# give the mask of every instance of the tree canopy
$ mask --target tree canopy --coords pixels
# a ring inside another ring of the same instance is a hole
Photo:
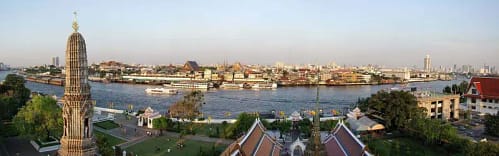
[[[0,86],[0,114],[1,120],[11,120],[21,107],[25,105],[29,98],[30,94],[30,90],[25,87],[24,84],[25,81],[23,77],[14,74],[10,74],[8,75],[7,75],[4,82]]]
[[[159,117],[161,118],[157,118],[152,121],[153,123],[153,128],[161,130],[160,131],[160,132],[162,136],[163,130],[164,130],[170,125],[172,121],[170,120],[172,119],[168,119],[164,117]]]
[[[256,114],[241,113],[238,117],[236,122],[228,127],[227,128],[227,136],[234,139],[240,136],[244,133],[249,130],[249,129],[255,121],[255,120],[258,116]],[[270,127],[267,125],[269,125],[267,121],[265,120],[261,120],[265,127]]]
[[[485,132],[490,135],[493,136],[499,137],[499,115],[491,115],[489,114],[485,116]]]
[[[423,115],[424,109],[417,106],[417,102],[416,97],[409,92],[403,91],[393,91],[387,92],[382,90],[374,94],[370,97],[363,99],[359,99],[358,103],[360,108],[364,111],[381,116],[385,122],[385,126],[389,129],[396,129],[405,127],[407,124],[409,119]]]
[[[184,119],[188,119],[192,120],[197,117],[200,113],[200,111],[199,111],[201,107],[204,102],[204,96],[202,92],[200,91],[193,91],[184,96],[182,100],[178,101],[171,106],[170,105],[169,112],[172,117],[178,117]]]
[[[56,100],[50,97],[46,96],[34,96],[32,100],[27,103],[17,114],[14,118],[14,123],[21,136],[23,136],[32,139],[40,139],[45,140],[52,136],[60,136],[62,133],[63,125],[63,121],[61,117],[62,112],[60,107],[56,104]]]

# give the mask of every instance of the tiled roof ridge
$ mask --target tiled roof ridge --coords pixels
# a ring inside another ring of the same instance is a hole
[[[341,122],[341,126],[346,129],[344,130],[347,131],[350,135],[353,139],[354,137],[354,139],[362,148],[363,150],[365,147],[365,145],[350,131],[343,122]]]
[[[243,139],[243,140],[238,143],[240,145],[242,145],[249,137],[250,132],[254,131],[254,130],[258,124],[259,123],[259,119],[257,118],[256,117],[255,121],[246,134]]]
[[[256,156],[256,154],[260,148],[260,147],[264,140],[266,136],[265,133],[261,135],[260,134],[259,142],[258,140],[258,145],[254,148],[252,152],[254,156],[255,154]]]
[[[339,146],[343,153],[348,156],[349,155],[345,149],[343,148],[343,144],[340,142],[338,140],[335,135],[334,137],[333,135],[334,141],[336,141],[336,142]]]

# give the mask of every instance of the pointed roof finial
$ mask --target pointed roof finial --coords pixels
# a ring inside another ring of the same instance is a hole
[[[77,11],[75,11],[73,12],[74,16],[73,25],[72,26],[75,32],[77,32],[79,28],[79,26],[77,22]]]

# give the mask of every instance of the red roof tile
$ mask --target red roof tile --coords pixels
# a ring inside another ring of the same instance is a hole
[[[477,89],[481,97],[495,98],[499,98],[499,78],[485,77],[473,77],[470,81],[470,85],[468,86],[468,90],[470,89],[473,84]]]

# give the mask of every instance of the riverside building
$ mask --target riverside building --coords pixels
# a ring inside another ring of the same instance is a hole
[[[464,95],[467,99],[467,105],[469,110],[483,114],[491,114],[493,115],[498,113],[499,109],[499,78],[485,77],[473,77],[470,81],[468,88],[465,95]]]
[[[427,91],[417,91],[412,93],[414,94],[412,95],[416,96],[418,105],[420,107],[426,108],[427,112],[427,117],[434,119],[450,120],[455,119],[459,119],[459,95],[451,95],[433,92]]]

